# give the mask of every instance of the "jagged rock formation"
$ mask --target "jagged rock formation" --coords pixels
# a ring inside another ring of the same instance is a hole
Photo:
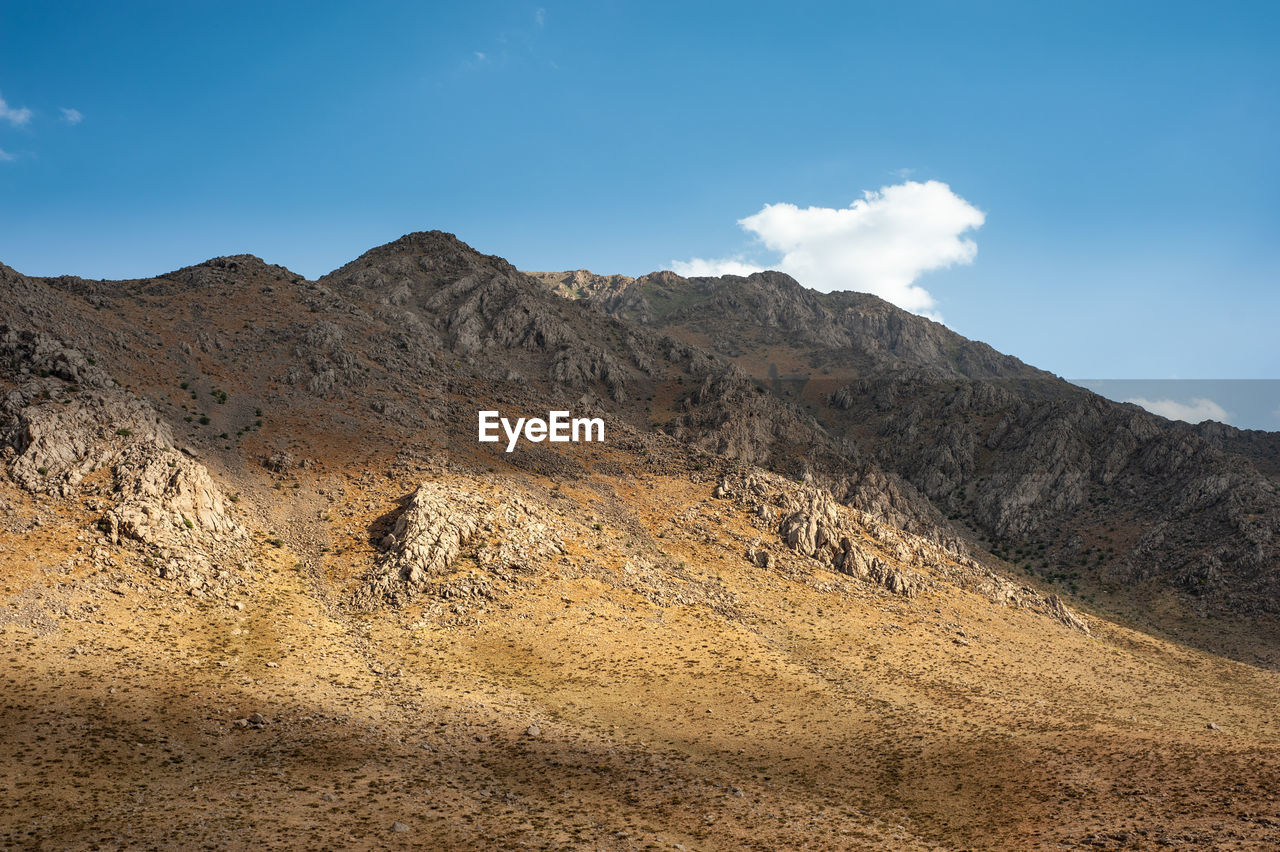
[[[625,275],[596,275],[588,270],[574,270],[560,273],[550,272],[527,272],[529,276],[545,284],[559,295],[572,299],[583,299],[594,302],[596,296],[607,296],[624,289],[635,280]]]
[[[77,495],[84,480],[99,470],[111,470],[110,487],[94,485],[93,492],[113,501],[99,523],[113,545],[134,541],[155,557],[159,576],[183,579],[196,594],[231,576],[223,571],[243,564],[248,557],[248,537],[244,528],[232,518],[229,503],[203,466],[174,449],[172,432],[150,404],[118,386],[84,354],[47,335],[0,324],[0,358],[7,381],[13,383],[0,404],[4,433],[3,460],[9,477],[27,491],[65,498]]]
[[[172,436],[148,404],[118,387],[80,352],[45,334],[0,324],[0,354],[13,384],[0,401],[0,416],[5,424],[3,438],[9,473],[25,490],[68,496],[86,475],[111,463],[124,447],[138,441],[165,447],[172,444]]]
[[[751,513],[757,526],[774,534],[788,550],[821,566],[911,599],[940,581],[982,594],[996,603],[1037,611],[1071,628],[1089,633],[1088,623],[1053,594],[1045,596],[1028,587],[1016,585],[964,553],[885,524],[868,514],[839,504],[828,490],[810,485],[798,485],[772,474],[756,471],[722,478],[713,491],[714,498],[735,500]],[[747,558],[765,568],[772,568],[776,557],[759,540],[746,551]]]
[[[542,567],[561,550],[561,542],[533,506],[518,496],[500,497],[478,491],[466,483],[425,482],[418,488],[381,544],[385,553],[356,594],[356,602],[367,607],[382,602],[401,603],[425,592],[440,598],[469,597],[491,597],[494,580],[512,580],[517,573],[533,572]],[[456,571],[455,564],[464,552],[472,556],[479,570]]]

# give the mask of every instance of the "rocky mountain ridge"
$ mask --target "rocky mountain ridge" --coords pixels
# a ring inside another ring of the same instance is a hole
[[[937,510],[1028,571],[1073,582],[1085,580],[1114,590],[1161,583],[1195,595],[1205,605],[1239,613],[1280,608],[1280,485],[1275,466],[1280,436],[1243,432],[1221,424],[1189,425],[1171,422],[1131,405],[1114,403],[866,294],[811,292],[781,272],[687,280],[667,271],[633,279],[578,272],[537,274],[540,280],[567,296],[591,301],[609,314],[694,343],[710,345],[779,398],[801,405],[829,435],[843,440],[925,496]]]

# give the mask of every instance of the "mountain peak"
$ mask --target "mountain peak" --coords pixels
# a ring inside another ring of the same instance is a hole
[[[302,280],[302,276],[282,266],[268,263],[258,256],[248,253],[214,257],[201,263],[181,268],[157,277],[196,286],[232,283],[257,278],[268,278],[280,280]]]
[[[340,279],[362,270],[375,268],[387,273],[403,273],[415,268],[425,271],[457,271],[489,266],[503,272],[516,272],[504,258],[483,254],[451,233],[437,230],[408,233],[393,241],[371,248],[352,261],[322,277],[322,279]]]

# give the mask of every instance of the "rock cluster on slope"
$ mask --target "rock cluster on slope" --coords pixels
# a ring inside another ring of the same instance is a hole
[[[180,579],[193,593],[214,588],[248,558],[248,532],[231,515],[230,504],[203,466],[174,448],[172,432],[148,402],[121,388],[82,353],[45,334],[0,325],[0,359],[11,387],[0,402],[5,470],[12,480],[30,492],[66,498],[77,495],[84,480],[97,471],[110,470],[109,486],[94,486],[94,492],[110,501],[99,523],[114,546],[129,540],[142,546],[161,577]]]
[[[821,566],[909,598],[916,597],[933,583],[944,582],[982,594],[994,602],[1039,612],[1068,627],[1088,633],[1088,623],[1054,595],[1043,595],[1028,587],[1019,587],[967,555],[951,551],[934,541],[886,525],[870,515],[840,504],[824,488],[797,484],[761,470],[724,477],[714,488],[713,497],[735,500],[751,512],[756,525],[775,534],[779,542],[795,554],[815,561]],[[765,567],[772,567],[774,557],[770,549],[758,542],[750,547],[746,557]]]
[[[356,602],[367,607],[382,602],[401,603],[423,593],[440,598],[470,596],[489,597],[495,580],[513,580],[516,574],[538,570],[561,552],[561,541],[533,506],[519,496],[498,496],[480,491],[467,480],[448,482],[424,482],[413,495],[382,542],[384,554],[357,592]],[[477,570],[459,571],[457,563],[464,553],[471,557]]]

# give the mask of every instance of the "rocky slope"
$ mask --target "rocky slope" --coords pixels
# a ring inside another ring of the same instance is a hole
[[[1028,848],[1080,844],[1173,842],[1206,850],[1274,839],[1274,631],[1267,618],[1231,621],[1214,637],[1239,663],[1113,624],[1106,609],[1016,565],[1016,536],[1094,535],[1076,522],[1082,506],[1110,495],[1108,523],[1132,510],[1145,537],[1125,550],[1135,567],[1197,545],[1220,559],[1202,599],[1250,603],[1272,581],[1267,567],[1243,584],[1249,558],[1270,556],[1268,497],[1249,490],[1268,445],[1225,431],[1178,429],[1059,387],[1038,371],[862,296],[817,297],[776,276],[725,282],[570,275],[539,281],[440,232],[406,235],[313,282],[249,255],[218,258],[150,279],[116,282],[28,277],[0,265],[0,660],[5,658],[1,789],[14,806],[0,819],[0,845],[163,846],[326,848],[357,846],[669,848]],[[524,417],[562,408],[605,419],[604,443],[520,445],[513,453],[475,440],[478,408]],[[1138,779],[1163,797],[1147,825],[1130,816]],[[1036,552],[1051,562],[1080,547],[1068,540]],[[725,327],[709,305],[747,319]],[[986,548],[974,530],[1005,535]],[[1147,766],[1154,743],[1169,759]]]
[[[1131,405],[1113,403],[866,294],[811,292],[780,272],[686,280],[667,271],[632,280],[580,272],[537,275],[567,297],[589,300],[610,314],[719,351],[775,397],[804,408],[827,434],[905,483],[995,551],[1031,572],[1074,586],[1082,583],[1104,592],[1174,588],[1195,597],[1200,604],[1225,613],[1274,612],[1280,605],[1280,496],[1276,437],[1210,423],[1195,427],[1165,420]],[[757,430],[758,453],[783,438]],[[787,454],[803,453],[804,441],[787,445]],[[731,402],[732,390],[711,391]]]

